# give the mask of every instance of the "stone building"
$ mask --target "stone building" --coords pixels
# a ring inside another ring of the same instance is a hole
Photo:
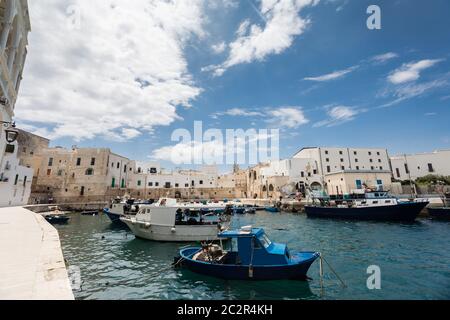
[[[112,153],[109,149],[103,148],[80,148],[74,147],[70,150],[59,147],[44,149],[41,163],[38,170],[36,182],[33,184],[32,197],[36,202],[45,202],[52,201],[62,203],[70,203],[98,201],[107,201],[116,196],[120,196],[126,193],[128,185],[129,178],[134,171],[134,162],[126,158]]]
[[[14,114],[14,110],[22,78],[22,73],[27,53],[28,38],[28,34],[31,29],[28,10],[28,5],[26,0],[0,0],[0,207],[9,206],[15,206],[27,204],[30,193],[31,181],[33,174],[33,170],[19,164],[18,155],[18,141],[10,142],[6,140],[6,130],[13,130],[11,124]]]

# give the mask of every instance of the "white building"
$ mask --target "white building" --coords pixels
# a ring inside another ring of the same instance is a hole
[[[14,115],[14,109],[22,77],[22,72],[27,54],[28,36],[30,29],[30,24],[27,1],[25,0],[0,0],[0,123],[0,207],[9,206],[22,205],[27,203],[30,194],[31,182],[33,175],[33,170],[19,165],[19,161],[17,157],[18,147],[17,142],[7,143],[5,136],[5,131],[11,122]]]
[[[308,147],[300,150],[293,156],[292,161],[291,179],[295,179],[303,183],[310,182],[310,185],[316,189],[324,187],[326,183],[325,179],[325,175],[346,170],[366,172],[368,171],[381,172],[390,170],[390,163],[388,153],[386,149],[376,148],[360,148],[316,147]]]
[[[391,164],[394,178],[398,180],[409,180],[410,178],[413,180],[430,174],[435,175],[450,176],[450,150],[440,150],[432,152],[407,155],[395,156],[391,157]]]

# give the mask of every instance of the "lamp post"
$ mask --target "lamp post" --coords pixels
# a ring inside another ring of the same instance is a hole
[[[5,135],[6,140],[8,143],[12,143],[15,142],[19,134],[19,132],[15,129],[16,127],[15,123],[13,122],[0,121],[0,122],[6,129],[5,128],[6,137]]]

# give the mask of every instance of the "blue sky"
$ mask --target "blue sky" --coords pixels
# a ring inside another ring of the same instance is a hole
[[[155,53],[158,43],[141,36],[146,30],[127,33],[131,44],[139,42],[133,62],[124,69],[133,71],[117,71],[125,81],[109,75],[110,68],[103,61],[120,61],[122,51],[97,52],[89,49],[93,42],[85,41],[86,50],[78,52],[83,30],[72,33],[49,36],[47,32],[57,23],[47,17],[48,13],[31,4],[30,12],[33,29],[30,39],[28,60],[16,113],[19,124],[32,131],[52,138],[52,146],[109,147],[115,152],[144,162],[156,157],[158,149],[176,146],[171,140],[173,130],[181,127],[193,131],[194,121],[203,121],[204,126],[221,129],[280,128],[280,156],[285,159],[304,146],[386,147],[391,154],[420,152],[450,148],[450,21],[450,2],[443,0],[422,1],[400,0],[395,1],[333,0],[295,5],[295,1],[278,1],[292,4],[293,14],[282,11],[276,16],[276,1],[223,1],[207,6],[197,1],[198,10],[180,8],[180,17],[169,17],[161,22],[161,38],[172,46],[177,45],[175,57],[165,59],[168,53]],[[62,62],[65,74],[61,75],[55,66],[48,76],[43,53],[45,46],[55,46],[54,59]],[[375,3],[381,8],[381,30],[368,30],[366,8]],[[150,90],[155,84],[171,84],[183,84],[172,89],[170,98]],[[133,79],[144,79],[147,85],[128,96]],[[46,0],[55,14],[65,14],[65,9],[52,0]],[[132,30],[112,18],[108,23],[119,29]],[[101,92],[107,76],[113,84],[109,92]],[[161,74],[179,63],[176,76]],[[89,15],[82,20],[93,30],[96,26]],[[103,101],[106,106],[101,112],[109,114],[107,119],[91,110],[101,110]],[[53,40],[59,36],[67,37],[66,46]],[[106,38],[105,47],[122,38]],[[254,42],[247,41],[253,34],[264,35]],[[46,117],[44,112],[57,112],[62,116]],[[149,125],[140,120],[151,113]],[[119,1],[104,1],[112,8],[116,5]],[[243,47],[252,49],[254,54],[247,55]],[[159,159],[168,167],[173,166],[165,159]],[[86,88],[85,83],[93,84],[94,90]],[[129,105],[122,111],[122,101]],[[132,104],[136,97],[139,109]],[[123,124],[107,127],[116,121]],[[161,69],[150,67],[162,63]],[[141,98],[139,90],[147,91]],[[40,18],[51,22],[39,23]],[[153,16],[148,19],[165,19]],[[97,126],[98,130],[85,129]],[[42,95],[48,97],[42,103]]]

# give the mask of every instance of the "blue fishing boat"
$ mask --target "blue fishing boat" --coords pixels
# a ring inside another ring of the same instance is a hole
[[[307,280],[307,273],[311,265],[316,259],[320,257],[320,253],[316,252],[305,252],[291,253],[285,244],[275,243],[269,239],[262,228],[253,228],[250,226],[236,230],[219,233],[219,239],[231,239],[231,246],[230,250],[224,250],[223,247],[217,244],[207,244],[203,243],[201,247],[189,247],[181,249],[174,263],[196,273],[231,280],[278,280],[282,279],[303,280]]]
[[[265,207],[265,211],[272,212],[272,213],[276,213],[280,211],[279,208],[272,206],[270,207]]]
[[[120,218],[125,216],[122,214],[114,212],[111,211],[110,208],[105,208],[104,207],[103,212],[111,221],[113,223],[117,225],[123,226],[128,228],[126,224],[122,221],[121,222]]]

